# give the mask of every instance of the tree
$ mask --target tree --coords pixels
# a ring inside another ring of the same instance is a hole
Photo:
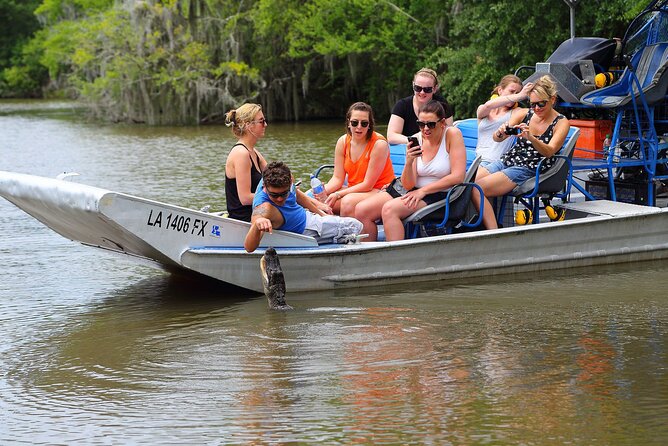
[[[39,29],[39,23],[33,12],[40,3],[40,0],[0,0],[0,28],[2,32],[0,36],[0,96],[20,95],[25,96],[31,95],[35,90],[39,90],[40,84],[45,77],[45,71],[39,68],[39,64],[28,67],[24,66],[21,62],[24,56],[23,47],[27,45],[32,34]]]
[[[529,10],[519,10],[515,0],[474,0],[455,4],[450,35],[450,44],[439,47],[429,60],[430,64],[439,68],[439,72],[445,72],[444,83],[447,98],[455,104],[459,118],[474,116],[477,106],[487,100],[491,90],[503,75],[514,72],[516,68],[522,65],[534,66],[536,62],[544,61],[562,42],[570,37],[570,26],[569,9],[565,3],[552,0],[534,0]],[[580,2],[576,12],[576,35],[586,36],[611,37],[623,37],[624,28],[644,6],[635,1],[625,0],[609,0],[605,2]]]
[[[444,94],[455,107],[457,119],[472,116],[478,104],[485,101],[498,79],[521,65],[532,65],[547,58],[562,41],[569,37],[569,9],[563,1],[535,0],[527,7],[510,0],[122,0],[43,0],[36,11],[43,26],[27,44],[14,35],[12,67],[5,70],[0,78],[0,92],[39,89],[48,70],[49,88],[84,100],[97,116],[116,121],[143,122],[154,124],[186,124],[218,120],[224,111],[247,101],[261,102],[270,117],[287,120],[330,117],[340,118],[351,103],[362,100],[371,104],[380,118],[386,117],[396,100],[409,94],[412,75],[423,66],[434,68],[441,76]],[[632,0],[609,0],[605,2],[579,2],[576,11],[577,33],[621,38],[627,25],[644,5]],[[0,0],[0,6],[12,5],[17,12],[19,1]]]

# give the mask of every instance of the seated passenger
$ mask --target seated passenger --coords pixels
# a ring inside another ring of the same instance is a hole
[[[225,165],[225,189],[227,210],[230,218],[246,221],[251,221],[252,205],[255,191],[262,177],[262,172],[267,164],[262,154],[254,147],[258,140],[264,136],[266,127],[268,123],[264,116],[260,105],[248,103],[229,111],[226,115],[226,125],[232,128],[232,132],[238,139],[228,155]]]
[[[314,237],[320,243],[344,243],[360,233],[363,224],[353,218],[328,215],[323,211],[317,208],[315,200],[309,197],[294,186],[290,169],[282,162],[270,162],[263,173],[262,178],[255,193],[250,227],[244,242],[244,247],[248,252],[252,252],[258,247],[265,232],[272,233],[273,229],[278,229]]]
[[[548,74],[538,79],[529,94],[530,108],[516,110],[507,125],[503,123],[493,135],[494,141],[501,142],[511,137],[505,130],[511,128],[518,129],[519,133],[513,147],[499,160],[479,168],[475,182],[481,187],[485,196],[483,222],[486,229],[497,229],[497,222],[488,198],[502,196],[510,192],[518,185],[535,176],[537,166],[541,160],[545,160],[541,166],[541,173],[550,168],[556,160],[554,156],[561,148],[568,134],[570,125],[567,119],[553,108],[557,95],[556,85]],[[474,188],[472,197],[474,203],[478,208],[480,201],[480,194]]]
[[[514,75],[505,75],[492,92],[492,98],[477,108],[478,129],[478,137],[476,151],[476,156],[482,157],[480,166],[484,166],[501,158],[512,146],[515,138],[508,138],[500,142],[494,141],[493,135],[501,124],[509,122],[515,110],[519,102],[527,99],[529,92],[533,87],[533,82],[523,86],[520,78]]]
[[[346,133],[338,139],[335,150],[334,171],[332,178],[325,184],[325,189],[328,194],[326,203],[333,209],[334,213],[344,216],[354,216],[357,203],[370,196],[379,192],[382,187],[388,184],[395,178],[388,145],[384,137],[380,134],[374,131],[374,118],[371,106],[362,102],[357,102],[350,106],[346,115]],[[347,187],[343,186],[346,176],[348,183]]]
[[[444,97],[437,93],[439,88],[438,78],[435,71],[427,68],[422,68],[415,74],[412,85],[414,95],[400,99],[393,107],[388,125],[387,138],[388,142],[392,144],[405,144],[408,142],[407,137],[416,134],[419,130],[416,124],[418,112],[420,108],[431,100],[435,100],[441,102],[445,111],[445,121],[448,126],[453,124],[454,109],[445,99]]]
[[[444,107],[437,101],[431,101],[421,107],[416,124],[421,130],[416,136],[419,144],[409,143],[407,147],[406,162],[401,178],[402,185],[410,192],[395,198],[386,190],[368,198],[357,205],[356,216],[364,225],[363,232],[369,234],[369,241],[377,240],[377,229],[375,221],[382,217],[386,240],[402,240],[404,236],[403,220],[417,210],[427,205],[445,198],[449,188],[463,181],[466,169],[466,151],[461,131],[455,127],[447,126]]]

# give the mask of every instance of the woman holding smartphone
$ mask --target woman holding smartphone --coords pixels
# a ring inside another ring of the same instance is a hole
[[[369,234],[368,241],[377,240],[377,228],[375,221],[382,217],[386,241],[402,240],[404,236],[403,220],[417,210],[427,205],[445,198],[449,188],[463,181],[466,170],[466,150],[460,129],[447,125],[444,108],[439,101],[430,101],[420,108],[416,122],[420,131],[416,136],[418,144],[411,140],[407,146],[406,163],[400,180],[408,192],[401,196],[394,198],[387,190],[368,198],[357,205],[355,217],[365,225],[362,233]]]
[[[371,106],[363,102],[357,102],[350,106],[346,115],[346,133],[339,138],[335,148],[334,171],[332,178],[325,184],[325,189],[328,195],[326,202],[332,209],[334,213],[343,216],[354,216],[356,205],[361,201],[377,193],[395,178],[393,168],[389,154],[389,147],[384,137],[380,134],[374,131],[374,116]],[[347,178],[347,186],[343,185]]]

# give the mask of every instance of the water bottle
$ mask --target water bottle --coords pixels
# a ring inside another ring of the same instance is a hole
[[[614,158],[616,162],[620,162],[622,157],[622,145],[618,143],[614,148]]]
[[[310,179],[310,185],[312,190],[313,196],[321,202],[325,202],[327,198],[327,193],[326,193],[324,185],[321,180],[311,174]]]
[[[604,155],[606,158],[609,154],[611,142],[610,134],[606,134],[606,136],[603,142],[603,147]]]

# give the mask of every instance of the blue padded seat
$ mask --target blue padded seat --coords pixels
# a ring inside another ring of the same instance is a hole
[[[618,81],[613,85],[587,93],[579,99],[584,104],[601,108],[613,108],[622,107],[629,103],[632,99],[639,96],[638,88],[634,78],[634,73],[640,85],[647,104],[651,105],[664,99],[668,85],[668,41],[646,46],[642,51],[638,51],[632,58],[630,63],[634,68],[633,72],[627,67]]]

